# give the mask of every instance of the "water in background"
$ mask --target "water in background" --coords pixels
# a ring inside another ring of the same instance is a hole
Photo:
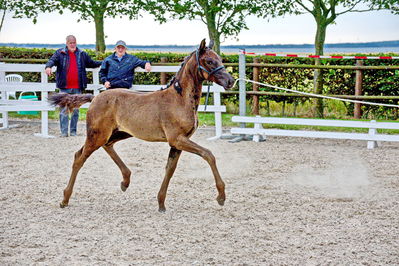
[[[385,54],[392,53],[399,54],[399,41],[384,41],[383,42],[357,43],[326,44],[324,50],[324,54]],[[232,54],[238,54],[240,49],[244,49],[248,52],[261,53],[301,54],[314,54],[314,46],[310,44],[305,44],[301,45],[239,45],[221,46],[221,53]],[[164,45],[128,45],[128,49],[131,51],[158,52],[169,53],[167,52],[176,53],[189,53],[197,49],[197,46]],[[64,44],[27,44],[5,43],[0,43],[0,46],[31,48],[44,48],[57,49],[64,46]],[[79,44],[78,46],[82,49],[93,49],[95,48],[94,44]],[[111,51],[114,49],[113,45],[107,45],[107,50]]]
[[[244,49],[248,52],[261,53],[270,53],[293,54],[314,54],[314,48],[302,48],[296,47],[290,48],[286,47],[282,48],[256,47],[244,47],[221,47],[221,52],[227,54],[235,54],[239,53],[240,49]],[[324,54],[375,54],[384,53],[382,54],[392,53],[399,54],[399,46],[397,47],[345,47],[339,48],[335,47],[329,48],[324,48]],[[193,51],[198,47],[192,46],[161,47],[159,46],[157,47],[129,46],[129,50],[135,51],[152,52],[161,52],[165,53],[169,52],[174,53],[189,53]]]

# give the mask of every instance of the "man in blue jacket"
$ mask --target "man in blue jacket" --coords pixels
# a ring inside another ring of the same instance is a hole
[[[73,35],[66,36],[66,47],[57,50],[47,63],[45,69],[46,74],[50,76],[52,73],[52,67],[57,66],[56,77],[56,85],[60,92],[71,94],[81,94],[83,89],[87,88],[87,81],[86,68],[95,68],[100,66],[101,62],[97,61],[93,61],[87,53],[77,48],[76,39]],[[68,127],[69,117],[67,107],[60,110],[60,121],[61,137],[68,137]],[[79,109],[74,109],[70,123],[70,136],[76,136],[77,132],[77,126],[79,115]]]
[[[115,52],[111,55],[104,59],[101,66],[99,74],[100,74],[100,80],[104,85],[106,89],[121,88],[125,88],[129,89],[132,85],[134,78],[134,71],[136,67],[140,67],[144,69],[148,72],[151,71],[151,65],[149,61],[145,61],[140,59],[135,56],[126,53],[127,47],[124,41],[121,40],[116,43],[115,48]]]

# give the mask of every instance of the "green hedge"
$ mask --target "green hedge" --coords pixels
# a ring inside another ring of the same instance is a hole
[[[291,69],[275,67],[269,68],[261,68],[260,82],[272,84],[277,86],[309,92],[313,90],[313,69]],[[364,72],[363,93],[366,95],[383,95],[387,96],[392,95],[399,96],[399,70],[368,70]],[[351,70],[331,70],[323,70],[324,86],[324,93],[330,94],[353,95],[355,86],[355,71]],[[0,59],[18,59],[20,63],[32,63],[31,59],[35,59],[35,63],[45,63],[55,51],[55,49],[37,49],[0,47]],[[133,54],[142,59],[148,60],[154,63],[160,63],[162,57],[166,58],[168,63],[180,64],[188,53],[164,53],[134,52]],[[386,118],[397,118],[398,113],[396,109],[363,105],[363,113],[366,118],[371,115],[377,118],[381,117]],[[261,63],[292,64],[312,64],[315,62],[310,58],[293,58],[275,57],[257,56]],[[304,97],[260,96],[261,102],[272,101],[298,105],[309,104],[309,98]],[[159,73],[137,73],[135,83],[138,84],[160,84],[160,77]],[[357,60],[339,59],[323,59],[321,64],[328,65],[355,65]],[[399,60],[363,60],[365,66],[392,65],[399,65]],[[222,53],[223,63],[238,63],[238,54],[229,55]],[[37,73],[22,73],[25,81],[38,82],[41,76]],[[93,59],[102,60],[112,52],[99,54],[92,50],[85,50]],[[238,95],[224,95],[222,101],[237,104],[238,102]],[[227,68],[234,78],[238,78],[238,66],[228,66]],[[345,104],[347,115],[353,115],[353,104]],[[248,79],[252,79],[253,70],[252,67],[247,67],[246,71]],[[252,63],[254,58],[253,56],[246,56],[247,63]],[[379,101],[381,102],[395,104],[399,101],[389,100]],[[392,54],[379,54],[378,56],[399,56]],[[252,90],[252,84],[247,84],[247,90]],[[267,88],[261,87],[260,90],[265,91],[271,91]],[[54,74],[49,80],[54,82]],[[168,74],[168,79],[174,75]],[[355,54],[358,55],[363,55],[367,56],[367,54]]]

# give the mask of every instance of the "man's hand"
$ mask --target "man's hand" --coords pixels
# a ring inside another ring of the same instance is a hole
[[[148,72],[152,71],[151,70],[151,65],[148,61],[145,65],[145,70]]]
[[[48,66],[45,70],[45,71],[48,76],[52,75],[52,69],[49,67]]]
[[[111,83],[108,81],[107,80],[104,84],[104,87],[107,89],[111,87]]]

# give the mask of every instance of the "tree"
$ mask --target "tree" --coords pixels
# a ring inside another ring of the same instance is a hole
[[[33,19],[33,23],[36,23],[37,19],[38,13],[43,12],[48,12],[53,10],[54,6],[51,0],[46,1],[44,0],[0,0],[0,10],[3,12],[0,25],[0,31],[1,31],[6,13],[7,11],[12,13],[14,18],[20,18],[25,17]]]
[[[113,18],[118,17],[127,16],[131,19],[137,18],[138,15],[143,3],[142,1],[134,0],[59,0],[55,2],[59,2],[61,7],[66,8],[75,13],[80,13],[80,20],[94,21],[95,25],[96,39],[96,51],[100,52],[104,52],[106,47],[105,45],[104,24],[104,18]]]
[[[173,19],[187,19],[192,20],[199,19],[207,26],[210,42],[214,43],[213,49],[218,53],[220,53],[220,45],[222,37],[237,36],[242,29],[247,29],[245,21],[245,17],[253,11],[255,6],[252,0],[195,0],[191,1],[185,0],[148,0],[146,9],[157,18],[156,19],[162,23],[166,22],[169,17]]]
[[[389,10],[394,14],[395,14],[399,15],[399,0],[374,0],[380,3],[384,8]]]
[[[104,52],[105,50],[104,19],[108,17],[112,18],[126,16],[132,19],[137,17],[141,7],[144,5],[143,1],[137,0],[13,0],[0,0],[1,1],[8,1],[11,7],[10,8],[14,13],[14,17],[25,17],[32,18],[34,23],[35,23],[39,13],[50,12],[56,11],[62,14],[64,9],[69,9],[71,12],[80,14],[80,19],[77,21],[84,20],[91,22],[94,21],[96,33],[96,51]]]
[[[0,32],[1,32],[5,16],[6,12],[8,8],[8,2],[5,0],[0,0],[0,11],[2,14],[1,13],[0,28]]]
[[[316,31],[314,44],[315,46],[315,55],[324,55],[324,47],[327,29],[329,25],[333,24],[338,16],[351,12],[364,12],[383,9],[387,0],[294,0],[258,0],[258,15],[265,17],[275,17],[282,16],[286,14],[294,14],[296,15],[310,13],[315,20],[317,26]],[[321,94],[323,89],[321,70],[314,70],[314,89],[315,93]],[[322,99],[317,99],[315,106],[315,112],[318,117],[323,117],[323,108]],[[320,64],[320,60],[315,58],[315,63],[316,65]],[[365,6],[361,6],[360,4],[365,4]],[[388,1],[392,2],[395,0],[389,0]]]
[[[293,14],[297,15],[302,14],[311,14],[315,20],[317,28],[315,36],[315,55],[323,55],[324,51],[324,44],[326,35],[326,31],[328,26],[335,23],[336,18],[341,15],[352,12],[366,12],[374,10],[388,9],[388,2],[398,2],[398,0],[296,0],[292,1],[288,0],[257,0],[258,8],[257,8],[259,16],[268,17],[276,17],[283,16],[287,14]]]

